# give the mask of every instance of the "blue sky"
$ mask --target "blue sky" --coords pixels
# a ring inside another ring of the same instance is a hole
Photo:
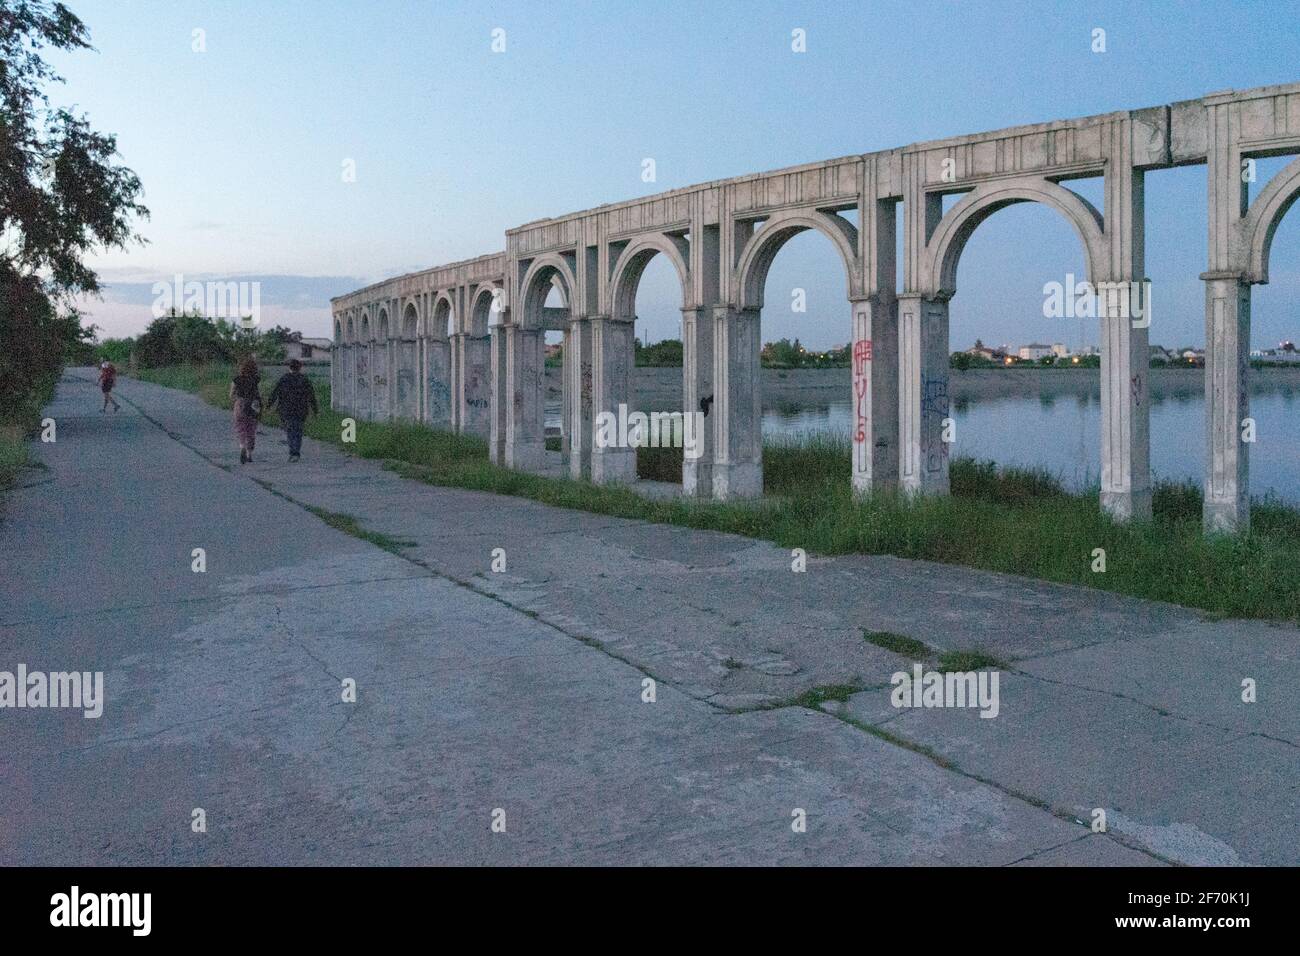
[[[81,108],[97,128],[117,133],[123,160],[141,176],[153,217],[142,229],[150,244],[95,259],[109,288],[88,310],[107,335],[138,333],[149,320],[150,283],[172,277],[263,280],[263,320],[328,335],[328,297],[379,278],[504,248],[504,229],[536,219],[712,179],[1006,126],[1166,103],[1218,90],[1300,81],[1300,3],[743,2],[463,3],[71,0],[98,51],[55,58],[68,81],[53,100]],[[1078,239],[1050,209],[1021,205],[998,213],[975,234],[963,258],[952,311],[954,348],[980,337],[989,342],[1095,341],[1095,331],[1041,317],[1042,285],[1083,271]],[[1203,341],[1204,167],[1188,167],[1148,175],[1147,258],[1156,298],[1152,341],[1172,345]],[[805,233],[783,249],[769,276],[763,338],[790,336],[822,348],[849,337],[842,268],[824,237]],[[1300,336],[1300,213],[1293,212],[1278,231],[1269,286],[1256,289],[1253,340],[1260,345]],[[651,340],[676,335],[679,301],[671,268],[656,260],[638,293],[639,333]],[[807,289],[808,313],[789,310],[794,287]],[[1106,29],[1107,52],[1092,53],[1092,29]],[[791,52],[791,30],[807,33],[807,53]],[[506,52],[491,52],[492,30],[505,29]],[[655,158],[657,182],[640,179],[645,157]],[[356,182],[343,182],[343,161],[356,163]],[[196,29],[203,31],[204,52],[193,50]]]

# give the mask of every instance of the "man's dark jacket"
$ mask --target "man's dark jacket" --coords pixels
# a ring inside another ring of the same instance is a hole
[[[282,376],[276,384],[269,398],[269,405],[278,408],[282,418],[291,419],[305,419],[309,411],[314,414],[319,412],[314,390],[308,378],[300,372],[290,371]]]

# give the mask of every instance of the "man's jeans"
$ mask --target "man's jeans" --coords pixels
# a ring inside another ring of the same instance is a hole
[[[303,433],[304,418],[289,418],[282,419],[287,435],[289,450],[290,455],[296,456],[300,455]]]

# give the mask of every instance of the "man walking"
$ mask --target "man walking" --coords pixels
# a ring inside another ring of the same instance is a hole
[[[289,449],[289,461],[299,461],[304,421],[309,413],[318,415],[319,409],[313,387],[307,377],[301,373],[302,363],[296,359],[289,361],[289,371],[278,380],[268,400],[268,407],[277,407],[287,434]]]

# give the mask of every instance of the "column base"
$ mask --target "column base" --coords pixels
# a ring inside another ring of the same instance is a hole
[[[591,458],[590,470],[592,481],[597,484],[613,484],[618,483],[629,484],[636,481],[636,449],[594,449]]]
[[[685,459],[683,463],[683,469],[682,482],[684,495],[688,497],[709,498],[712,493],[712,464],[706,461]]]
[[[504,448],[505,466],[516,470],[534,472],[540,472],[544,471],[545,453],[544,441],[523,441],[511,442],[507,441]]]
[[[714,463],[712,467],[712,487],[713,497],[717,500],[760,498],[763,493],[763,478],[761,461],[756,463]]]
[[[1103,511],[1115,521],[1121,523],[1132,521],[1149,521],[1152,517],[1152,491],[1148,490],[1129,492],[1101,492],[1100,504]]]
[[[1244,534],[1249,531],[1250,523],[1249,506],[1232,500],[1225,501],[1205,500],[1203,508],[1203,529],[1206,534]]]

